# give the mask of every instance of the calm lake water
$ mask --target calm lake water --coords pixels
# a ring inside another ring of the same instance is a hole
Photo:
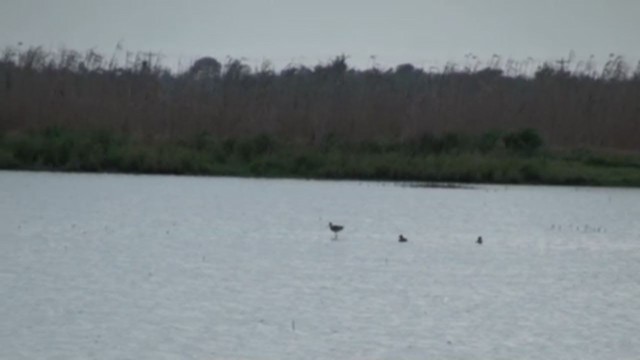
[[[470,189],[418,188],[389,183],[342,182],[160,176],[141,176],[0,172],[0,359],[442,359],[637,359],[640,347],[640,189],[506,186],[477,186]],[[333,242],[328,221],[346,225],[338,240]],[[406,244],[396,242],[400,232],[410,240]],[[474,244],[480,234],[485,244]]]

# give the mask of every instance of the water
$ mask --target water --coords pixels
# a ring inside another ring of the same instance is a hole
[[[418,188],[386,183],[346,182],[0,172],[0,359],[467,359],[472,358],[567,359],[638,358],[640,343],[640,190],[626,189],[505,186],[478,186],[471,189]],[[346,225],[334,242],[328,222]],[[406,244],[396,242],[400,232],[410,240]],[[482,234],[484,245],[474,242]]]

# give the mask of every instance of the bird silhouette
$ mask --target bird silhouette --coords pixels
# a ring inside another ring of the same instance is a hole
[[[401,234],[400,233],[398,241],[402,243],[406,242],[409,240],[406,238]]]
[[[338,235],[338,233],[344,229],[344,226],[333,224],[330,221],[329,226],[330,229],[333,233],[334,231],[334,239],[337,239]]]
[[[479,236],[476,242],[476,243],[480,245],[483,244],[483,240],[481,236]]]

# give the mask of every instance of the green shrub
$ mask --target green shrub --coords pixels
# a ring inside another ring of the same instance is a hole
[[[308,175],[316,173],[318,169],[322,166],[322,161],[317,157],[312,155],[308,155],[300,155],[295,157],[293,161],[291,170],[294,174],[301,175]]]
[[[249,139],[245,139],[239,142],[236,147],[236,150],[239,156],[245,161],[249,161],[257,157],[264,156],[269,154],[275,150],[276,144],[274,140],[268,135],[262,134]]]
[[[520,169],[520,173],[524,181],[530,183],[534,182],[538,182],[541,178],[541,171],[539,167],[535,165],[530,163],[525,163]]]
[[[4,148],[0,148],[0,168],[11,169],[16,167],[19,165],[19,161],[14,157],[13,153],[9,150]]]
[[[530,155],[534,153],[542,147],[543,143],[542,138],[536,130],[532,129],[525,129],[518,132],[514,132],[506,135],[503,139],[506,148],[514,152]]]
[[[503,136],[504,136],[502,132],[498,131],[491,131],[484,134],[478,139],[478,143],[477,148],[483,153],[487,153],[495,150],[498,146]]]

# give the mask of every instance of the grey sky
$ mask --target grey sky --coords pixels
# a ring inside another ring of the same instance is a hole
[[[538,59],[559,58],[574,50],[580,59],[593,54],[603,62],[612,51],[632,59],[640,58],[640,0],[353,0],[261,0],[0,0],[0,46],[13,45],[20,41],[27,45],[41,45],[54,50],[63,46],[79,50],[95,47],[101,52],[112,53],[120,40],[127,50],[159,51],[166,55],[170,62],[187,62],[206,54],[223,60],[226,56],[245,57],[253,63],[270,58],[278,67],[292,61],[314,64],[342,53],[350,55],[350,64],[361,66],[371,65],[370,55],[376,55],[379,63],[387,65],[409,62],[424,66],[433,62],[458,61],[470,52],[486,59],[495,53],[522,60],[530,56]]]

